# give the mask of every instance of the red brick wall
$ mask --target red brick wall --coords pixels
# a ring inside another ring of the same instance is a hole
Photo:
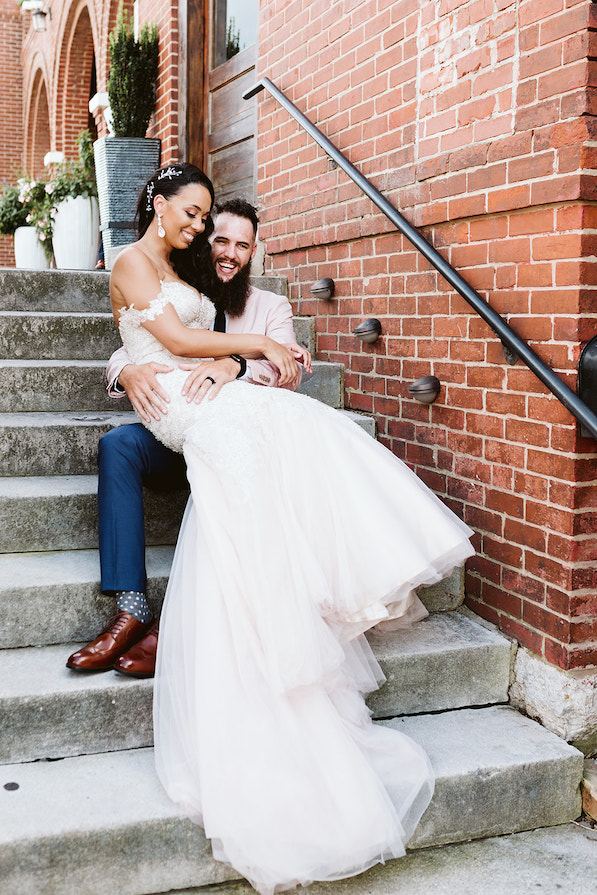
[[[140,22],[157,24],[159,32],[159,65],[158,90],[156,112],[147,135],[162,139],[162,165],[179,159],[178,126],[178,0],[166,2],[159,0],[140,0]]]
[[[580,344],[597,332],[595,294],[594,201],[595,15],[589,0],[341,0],[332,6],[324,0],[267,0],[261,4],[259,72],[268,75],[426,236],[573,388]],[[259,106],[259,195],[270,270],[288,276],[298,313],[317,314],[319,357],[345,363],[347,406],[376,414],[383,442],[417,471],[476,532],[477,556],[467,565],[468,604],[535,652],[565,668],[597,663],[596,513],[597,477],[594,440],[580,438],[573,419],[524,366],[507,366],[500,343],[487,327],[324,155],[272,99],[262,94]],[[408,383],[431,372],[440,378],[443,392],[431,408],[409,397]],[[384,336],[370,347],[351,335],[356,324],[369,315],[381,319]],[[309,286],[322,275],[336,279],[336,297],[331,303],[313,301]]]
[[[88,125],[88,107],[92,61],[95,56],[98,92],[105,92],[109,70],[109,35],[115,25],[120,0],[54,0],[45,34],[36,34],[30,26],[27,13],[22,59],[25,73],[24,96],[25,120],[30,124],[29,131],[35,133],[37,129],[35,111],[40,72],[49,98],[50,145],[46,147],[63,151],[71,157],[76,153],[74,142],[78,133]],[[157,0],[139,0],[139,21],[154,23],[158,26],[160,46],[160,66],[158,80],[158,104],[148,135],[160,137],[163,142],[162,152],[165,161],[178,157],[178,6],[176,0],[165,4]],[[100,135],[107,133],[103,118],[97,115],[96,123]],[[132,0],[127,0],[125,7],[132,11]],[[14,0],[1,0],[6,3]]]
[[[0,32],[2,36],[2,64],[0,68],[0,116],[2,139],[2,150],[0,154],[0,181],[15,182],[15,173],[19,171],[22,162],[23,130],[23,114],[21,88],[22,82],[22,73],[20,56],[23,32],[21,19],[22,15],[14,0],[0,0]],[[13,242],[12,237],[0,237],[0,266],[14,265]]]

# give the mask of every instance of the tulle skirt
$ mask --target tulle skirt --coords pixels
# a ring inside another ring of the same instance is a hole
[[[401,856],[433,793],[433,774],[425,753],[404,734],[373,724],[363,696],[384,680],[363,633],[377,623],[398,627],[422,619],[427,614],[414,589],[438,581],[471,555],[470,532],[403,463],[342,415],[313,400],[281,390],[232,383],[212,402],[203,402],[186,434],[184,448],[192,494],[185,512],[162,614],[154,699],[154,721],[157,771],[169,797],[206,830],[216,859],[228,862],[264,895],[309,882],[351,876],[380,861]]]

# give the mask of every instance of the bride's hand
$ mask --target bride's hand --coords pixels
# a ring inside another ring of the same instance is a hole
[[[264,356],[276,366],[280,372],[280,378],[279,385],[284,386],[294,382],[296,380],[299,370],[295,357],[287,347],[265,336],[265,344],[263,350]]]
[[[302,364],[307,373],[312,373],[312,361],[310,352],[307,349],[295,342],[296,343],[290,343],[285,345],[298,362]]]

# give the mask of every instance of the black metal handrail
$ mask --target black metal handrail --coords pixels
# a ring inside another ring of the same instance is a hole
[[[248,99],[265,89],[274,97],[335,162],[389,219],[395,226],[468,303],[490,327],[500,339],[505,348],[520,358],[585,428],[593,437],[597,439],[597,416],[536,353],[529,345],[516,334],[505,320],[485,302],[482,298],[415,228],[379,192],[318,129],[268,78],[264,77],[254,86],[242,95],[244,99]]]

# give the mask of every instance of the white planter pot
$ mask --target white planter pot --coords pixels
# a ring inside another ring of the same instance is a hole
[[[98,203],[95,197],[78,197],[65,199],[57,208],[53,232],[54,255],[57,268],[62,269],[86,270],[95,268],[99,245],[99,216]]]
[[[14,244],[15,264],[17,268],[25,269],[40,270],[49,268],[49,260],[46,256],[44,249],[35,227],[31,226],[18,227],[14,234]]]

